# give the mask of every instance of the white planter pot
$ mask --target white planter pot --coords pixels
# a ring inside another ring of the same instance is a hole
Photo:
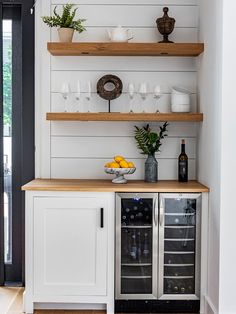
[[[59,38],[60,42],[72,42],[73,35],[74,33],[74,29],[70,28],[59,28],[58,31]]]

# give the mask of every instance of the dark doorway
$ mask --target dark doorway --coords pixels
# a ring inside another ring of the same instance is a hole
[[[1,96],[0,121],[0,207],[0,285],[14,284],[21,285],[24,281],[24,196],[21,190],[21,186],[34,177],[34,17],[30,11],[34,1],[5,1],[1,3],[0,12],[1,16],[0,61],[1,67],[0,82]]]

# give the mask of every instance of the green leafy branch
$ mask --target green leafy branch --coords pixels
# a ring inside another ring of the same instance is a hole
[[[74,4],[65,4],[67,5],[63,5],[63,11],[61,17],[57,12],[57,6],[55,7],[53,12],[55,16],[43,16],[42,18],[43,22],[47,24],[50,27],[71,28],[81,33],[87,29],[81,24],[87,20],[83,19],[74,20],[78,7],[74,9],[73,10]]]
[[[160,148],[162,144],[162,140],[169,135],[167,135],[168,130],[167,129],[168,123],[166,122],[161,126],[160,127],[160,132],[158,133],[152,132],[151,128],[150,128],[149,124],[141,128],[135,126],[135,138],[137,145],[138,148],[141,152],[141,154],[148,155],[153,155],[157,152],[160,151]]]

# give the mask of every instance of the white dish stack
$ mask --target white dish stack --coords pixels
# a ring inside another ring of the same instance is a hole
[[[171,100],[171,111],[174,112],[186,112],[184,113],[190,112],[190,96],[192,94],[188,91],[182,88],[178,87],[172,87]]]

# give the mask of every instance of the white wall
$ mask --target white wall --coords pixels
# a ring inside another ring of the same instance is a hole
[[[196,62],[194,58],[110,57],[52,57],[46,50],[46,43],[51,40],[57,41],[57,33],[55,29],[51,31],[41,21],[40,16],[49,15],[56,3],[61,10],[60,4],[68,2],[63,0],[42,1],[37,2],[37,31],[36,58],[38,62],[36,66],[37,79],[36,90],[36,116],[37,120],[36,131],[36,177],[71,178],[109,178],[103,171],[103,164],[117,154],[121,154],[135,162],[138,168],[132,179],[143,179],[144,158],[137,150],[133,136],[134,123],[78,122],[45,122],[46,111],[64,111],[64,104],[60,93],[63,82],[69,82],[72,89],[71,104],[75,106],[76,81],[81,80],[82,98],[80,109],[98,112],[107,110],[107,104],[96,93],[96,82],[102,75],[110,73],[118,75],[124,82],[124,94],[118,99],[112,102],[112,111],[129,111],[129,101],[127,93],[128,82],[134,82],[137,88],[142,81],[146,81],[149,86],[149,95],[142,108],[140,107],[141,99],[137,94],[133,106],[134,111],[144,109],[148,112],[155,112],[156,106],[152,93],[155,85],[162,85],[163,96],[158,104],[159,111],[170,111],[170,88],[174,85],[183,86],[192,92],[192,111],[197,111],[197,81]],[[86,19],[87,32],[75,36],[75,40],[90,41],[107,41],[106,28],[120,24],[133,30],[136,41],[156,42],[162,38],[157,31],[155,22],[157,17],[162,16],[163,4],[161,0],[93,0],[76,1],[80,5],[79,16]],[[196,159],[197,125],[190,123],[171,123],[169,130],[169,136],[163,145],[162,152],[158,154],[160,179],[177,179],[177,158],[179,154],[181,138],[187,138],[187,153],[190,159],[190,179],[196,178]],[[171,38],[178,42],[198,42],[198,0],[169,0],[164,3],[170,7],[170,15],[176,17],[176,28]],[[86,100],[87,84],[88,79],[92,81],[93,96],[90,103]],[[152,124],[155,129],[158,124]]]
[[[199,69],[199,99],[200,111],[204,111],[204,121],[199,133],[198,158],[198,180],[210,187],[210,196],[209,237],[209,248],[208,291],[207,300],[210,304],[209,309],[209,313],[218,313],[219,307],[219,264],[220,258],[219,254],[220,250],[220,200],[221,160],[221,129],[222,125],[221,118],[221,75],[222,53],[222,19],[221,0],[200,0],[200,40],[205,43],[205,50],[200,60]]]
[[[236,45],[235,40],[232,40],[232,29],[234,28],[235,20],[236,4],[234,0],[230,0],[226,2],[223,0],[223,41],[222,76],[222,113],[221,117],[222,121],[222,148],[221,171],[221,211],[220,222],[221,226],[220,233],[220,282],[219,305],[219,314],[232,314],[236,313],[235,291],[236,276],[235,269],[236,252],[235,237],[235,231],[236,211],[235,200],[236,152],[235,140],[236,128],[235,117],[236,117],[235,94],[235,78],[236,62],[235,58],[236,52]]]
[[[191,58],[139,58],[51,57],[46,50],[46,42],[57,39],[55,29],[51,32],[41,21],[41,15],[49,15],[54,4],[66,4],[67,0],[37,1],[36,56],[36,177],[97,178],[107,177],[102,172],[102,165],[115,154],[123,154],[137,163],[139,169],[133,178],[143,178],[143,161],[137,151],[132,137],[133,123],[57,122],[46,122],[45,117],[47,111],[60,111],[64,109],[60,92],[62,81],[70,81],[74,93],[76,79],[93,80],[93,98],[89,110],[101,111],[107,107],[95,92],[95,83],[100,76],[110,72],[119,75],[123,79],[126,93],[128,82],[133,81],[138,85],[141,81],[148,81],[150,88],[159,83],[165,93],[159,104],[159,110],[169,111],[170,85],[183,85],[192,91],[193,110],[196,110],[197,75],[195,60]],[[233,230],[235,229],[234,180],[236,173],[235,164],[235,119],[236,113],[234,80],[231,75],[236,66],[234,41],[232,25],[235,19],[236,5],[235,0],[224,1],[224,10],[222,10],[222,0],[200,0],[200,41],[205,42],[205,51],[199,62],[199,109],[204,112],[204,121],[199,132],[198,151],[198,180],[210,187],[209,262],[207,303],[208,301],[208,313],[221,314],[236,313],[235,292],[235,276],[234,267],[236,256]],[[75,37],[75,40],[89,41],[94,40],[106,40],[105,28],[121,24],[132,29],[137,41],[156,41],[160,38],[155,27],[155,19],[160,16],[163,4],[161,0],[81,0],[80,15],[87,18],[87,32]],[[177,175],[176,167],[180,138],[187,137],[191,178],[196,178],[196,157],[197,125],[172,123],[168,138],[159,157],[160,165],[160,179],[174,179]],[[198,41],[198,0],[167,0],[164,5],[170,6],[170,14],[178,20],[172,39],[176,41]],[[121,98],[114,102],[112,110],[127,111],[128,96],[124,94]],[[146,111],[153,111],[155,106],[150,95],[146,104]],[[224,36],[222,40],[223,15],[224,13]],[[85,97],[86,89],[84,83],[82,89]],[[139,103],[136,98],[136,110]],[[84,109],[89,104],[84,103]],[[224,48],[222,56],[222,44]]]

